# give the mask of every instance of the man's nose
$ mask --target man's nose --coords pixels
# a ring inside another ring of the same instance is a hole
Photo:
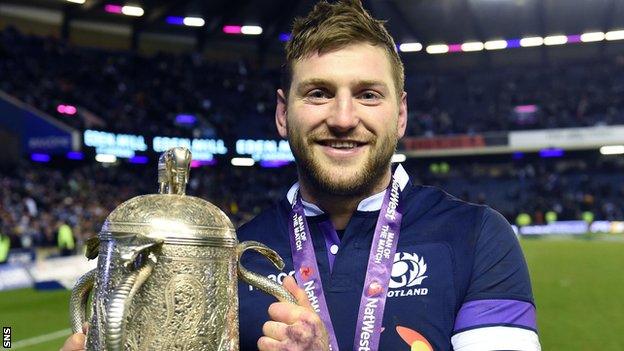
[[[333,108],[330,115],[327,119],[326,122],[329,128],[341,132],[345,132],[353,129],[359,124],[359,117],[351,94],[343,93],[336,95]]]

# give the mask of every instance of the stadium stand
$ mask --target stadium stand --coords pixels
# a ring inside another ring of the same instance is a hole
[[[619,57],[610,62],[589,62],[584,64],[566,65],[551,67],[513,67],[466,74],[418,75],[407,78],[407,92],[414,92],[409,95],[412,111],[408,134],[413,136],[517,130],[561,128],[620,124],[624,123],[624,59]]]
[[[98,164],[85,164],[72,167],[52,167],[48,165],[23,164],[16,168],[4,169],[0,173],[0,230],[11,238],[12,248],[40,246],[56,246],[58,227],[63,224],[70,224],[79,243],[98,233],[107,215],[122,202],[138,195],[156,193],[156,169],[141,167],[103,167]],[[293,168],[255,170],[225,167],[194,170],[189,185],[189,194],[207,199],[223,209],[236,224],[244,223],[285,192],[284,176],[295,180]]]
[[[448,170],[438,171],[431,162],[407,161],[404,166],[418,177],[417,182],[437,186],[462,199],[491,206],[502,212],[512,224],[520,213],[530,214],[533,224],[545,224],[547,211],[555,211],[559,220],[582,220],[585,212],[591,212],[594,220],[617,220],[624,217],[624,205],[616,199],[624,197],[624,187],[618,179],[624,168],[624,161],[617,159],[596,161],[592,163],[583,157],[561,160],[539,160],[520,164],[512,162],[485,163],[461,162],[448,165]],[[156,192],[155,169],[143,167],[103,167],[98,164],[85,163],[71,168],[52,167],[48,165],[24,164],[14,170],[3,170],[0,179],[0,216],[3,232],[11,237],[12,247],[55,246],[58,227],[63,223],[70,224],[79,243],[98,233],[105,218],[120,203],[134,196]],[[193,170],[188,194],[209,200],[224,210],[238,227],[285,193],[287,185],[283,179],[295,180],[294,166],[273,169],[222,167],[206,167]],[[153,179],[153,184],[144,180]]]
[[[111,131],[152,135],[158,133],[173,136],[191,135],[209,137],[218,134],[224,138],[241,134],[247,137],[274,135],[273,129],[264,117],[269,116],[274,97],[274,88],[279,75],[272,71],[252,70],[243,62],[225,63],[212,63],[195,54],[177,55],[161,53],[151,57],[143,57],[131,52],[115,52],[92,48],[75,47],[55,38],[47,38],[25,35],[10,27],[0,32],[0,76],[5,77],[0,83],[0,89],[51,115],[76,128],[99,127]],[[191,113],[201,117],[202,123],[191,131],[175,124],[175,116],[180,113]],[[81,118],[69,117],[59,114],[56,107],[60,104],[73,104],[88,113],[91,118],[84,118],[84,113],[79,113]]]
[[[254,67],[244,62],[218,63],[208,62],[197,54],[172,54],[162,53],[149,57],[130,52],[118,52],[72,46],[59,39],[28,36],[10,27],[0,32],[0,76],[7,77],[0,82],[0,89],[78,128],[101,127],[110,131],[151,135],[158,133],[175,136],[211,137],[217,134],[227,140],[243,137],[264,137],[276,135],[271,121],[275,90],[279,80],[279,71]],[[408,75],[406,82],[410,111],[409,136],[450,135],[526,129],[541,129],[624,124],[624,56],[611,60],[556,67],[514,67],[489,71],[455,74],[449,73]],[[65,103],[72,104],[100,118],[68,117],[58,113],[57,106]],[[180,113],[190,113],[199,116],[203,124],[190,130],[176,125],[174,117]]]

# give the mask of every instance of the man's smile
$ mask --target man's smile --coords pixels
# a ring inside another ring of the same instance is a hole
[[[315,144],[319,146],[324,154],[328,157],[336,159],[337,158],[342,159],[349,158],[354,156],[359,155],[364,152],[365,148],[370,145],[369,143],[355,140],[351,139],[324,139],[315,141]]]

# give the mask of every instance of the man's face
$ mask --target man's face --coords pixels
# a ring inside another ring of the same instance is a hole
[[[389,170],[390,159],[395,150],[398,139],[404,135],[407,113],[405,93],[397,94],[393,78],[390,60],[382,48],[366,44],[357,44],[320,55],[316,54],[296,62],[293,67],[292,82],[287,97],[282,90],[278,90],[278,103],[276,113],[276,122],[280,135],[288,139],[298,165],[300,174],[315,189],[329,194],[351,196],[367,195],[380,183]]]

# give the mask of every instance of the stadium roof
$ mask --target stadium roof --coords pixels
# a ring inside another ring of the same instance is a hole
[[[568,35],[596,31],[606,32],[610,30],[624,28],[624,1],[612,0],[409,0],[362,0],[375,17],[388,20],[388,25],[397,42],[417,42],[427,45],[438,43],[459,43],[471,41],[484,42],[489,40],[519,38],[530,36]],[[312,8],[317,1],[311,0],[113,0],[88,0],[83,4],[74,4],[64,0],[3,0],[3,3],[62,11],[68,19],[126,25],[144,32],[183,35],[197,38],[197,42],[208,43],[226,40],[250,41],[259,48],[260,52],[275,50],[281,52],[280,34],[289,32],[292,18],[304,14]],[[262,34],[252,38],[232,38],[223,33],[224,25],[257,25],[263,28]],[[104,11],[106,4],[121,5],[138,5],[144,9],[144,16],[134,17],[112,14]],[[166,23],[167,16],[195,16],[205,19],[205,25],[200,28],[190,28]]]
[[[364,0],[364,4],[377,18],[388,19],[390,27],[396,38],[403,41],[414,40],[425,43],[479,40],[483,41],[499,37],[507,38],[534,35],[544,36],[560,33],[580,33],[588,31],[606,31],[619,26],[624,26],[624,2],[616,0],[412,0]],[[219,31],[224,24],[255,24],[264,27],[267,35],[288,31],[293,16],[305,14],[317,1],[310,0],[173,0],[136,0],[124,1],[102,0],[88,0],[82,5],[74,5],[64,0],[5,0],[2,2],[56,9],[72,8],[73,18],[124,23],[138,22],[150,29],[173,30],[165,21],[166,16],[198,16],[206,19],[205,32]],[[110,15],[103,11],[105,4],[135,4],[145,9],[145,15],[140,18]]]

